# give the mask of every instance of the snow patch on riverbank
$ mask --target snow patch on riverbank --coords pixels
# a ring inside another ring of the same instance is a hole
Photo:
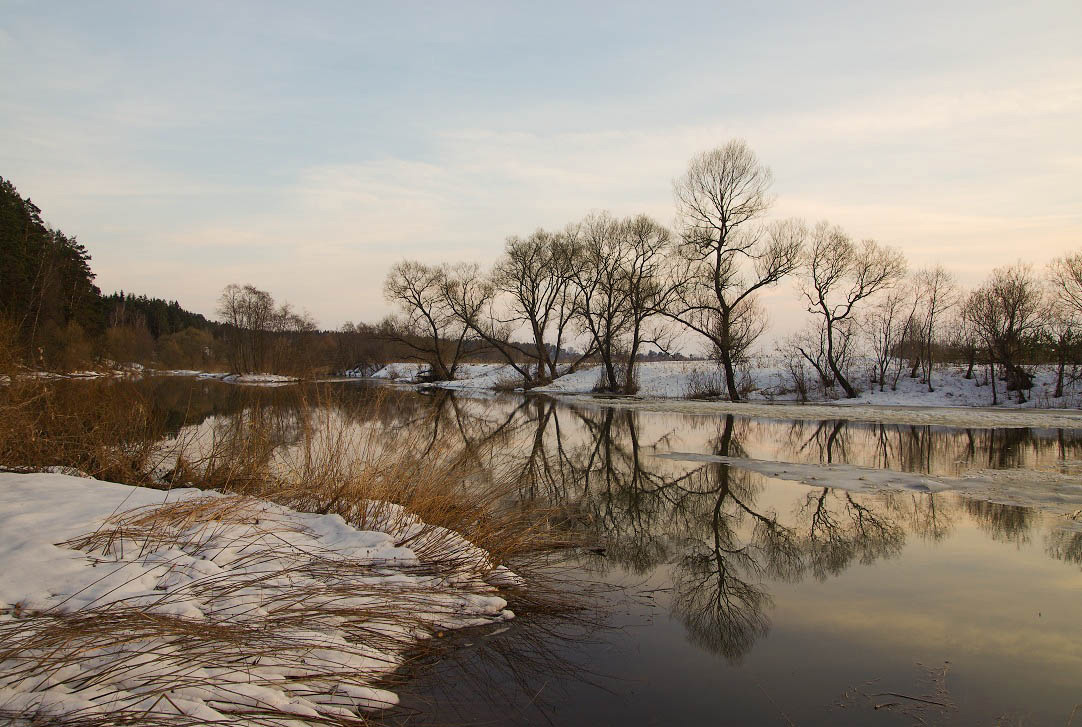
[[[395,704],[398,698],[378,682],[402,666],[406,650],[435,631],[504,621],[513,617],[496,586],[522,584],[507,568],[494,568],[485,552],[451,531],[427,526],[398,507],[381,504],[370,513],[373,530],[357,530],[339,516],[301,513],[260,500],[185,489],[166,492],[56,474],[0,474],[0,638],[5,645],[5,660],[0,663],[0,713],[41,719],[108,714],[123,719],[182,713],[202,721],[243,721],[246,715],[314,721],[355,718],[363,711]]]

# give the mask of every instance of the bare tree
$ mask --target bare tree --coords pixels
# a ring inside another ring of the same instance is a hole
[[[628,361],[623,393],[632,393],[638,388],[635,374],[636,360],[643,345],[651,344],[664,351],[670,347],[673,339],[672,333],[658,318],[669,309],[682,284],[676,275],[671,260],[672,236],[669,230],[646,215],[638,215],[622,221],[618,255],[624,262],[623,285],[625,289],[628,321]]]
[[[442,380],[452,379],[462,354],[468,328],[448,306],[444,288],[448,272],[446,266],[433,266],[406,260],[393,265],[384,281],[384,297],[399,309],[399,315],[385,321],[383,328],[388,337],[400,343],[412,352],[409,356],[430,365],[433,376]]]
[[[802,283],[802,292],[809,304],[809,311],[819,316],[825,342],[827,363],[835,380],[840,384],[849,398],[856,398],[857,392],[839,365],[841,347],[838,343],[851,337],[854,311],[861,302],[881,291],[892,287],[905,275],[906,263],[901,253],[870,240],[855,244],[841,228],[821,221],[813,231],[811,245],[805,258],[806,275]]]
[[[572,283],[573,271],[577,261],[574,246],[565,233],[553,233],[540,229],[526,238],[512,237],[507,240],[502,258],[497,263],[493,271],[492,280],[497,290],[505,294],[509,302],[510,314],[506,322],[526,327],[533,341],[537,380],[553,379],[558,376],[558,358],[575,311],[577,289]],[[547,344],[551,333],[553,343],[551,347]]]
[[[863,317],[862,326],[871,345],[875,361],[875,379],[881,392],[885,390],[885,386],[889,380],[892,390],[896,390],[902,369],[902,362],[899,349],[907,333],[912,327],[916,314],[918,300],[912,287],[899,285],[885,293],[874,307]]]
[[[1064,393],[1064,378],[1066,366],[1078,345],[1078,337],[1082,322],[1077,311],[1055,294],[1059,292],[1054,288],[1049,298],[1043,337],[1056,357],[1057,373],[1054,397],[1059,399]]]
[[[959,303],[959,289],[955,276],[940,265],[936,266],[922,269],[914,276],[917,294],[922,304],[922,318],[920,322],[919,337],[922,353],[921,358],[925,379],[929,392],[933,392],[932,378],[934,347],[936,340],[936,328],[945,314]]]
[[[216,311],[226,327],[227,355],[232,370],[242,373],[261,371],[307,371],[311,369],[312,362],[306,355],[307,348],[305,338],[316,331],[316,323],[307,312],[298,312],[289,303],[277,304],[270,293],[250,285],[229,284],[223,291]]]
[[[576,262],[571,276],[576,288],[575,296],[580,327],[591,339],[591,348],[601,360],[602,376],[600,389],[633,393],[637,387],[635,375],[636,359],[644,346],[653,344],[663,351],[671,344],[672,332],[658,320],[667,309],[681,283],[673,273],[671,260],[672,238],[669,230],[644,214],[617,221],[605,212],[588,216],[581,224],[569,228],[568,236],[575,248],[574,258]]]
[[[1064,372],[1067,361],[1077,349],[1079,334],[1082,329],[1082,252],[1077,252],[1053,260],[1048,267],[1049,306],[1048,315],[1047,336],[1057,358],[1057,381],[1055,397],[1063,397]]]
[[[624,262],[619,253],[621,231],[621,223],[606,212],[590,214],[580,224],[569,230],[577,249],[578,262],[571,274],[577,289],[577,319],[583,332],[588,335],[602,365],[602,379],[598,388],[609,391],[618,391],[624,382],[620,369],[624,360],[619,347],[630,320],[627,302]]]
[[[674,182],[674,192],[682,230],[681,254],[687,262],[688,284],[683,287],[680,301],[670,309],[669,315],[709,340],[720,357],[730,398],[734,401],[740,400],[735,374],[734,346],[738,343],[734,331],[734,312],[750,297],[763,288],[774,284],[797,268],[805,231],[804,225],[795,221],[779,223],[764,230],[757,222],[770,207],[772,175],[743,140],[733,140],[724,145],[693,158],[685,175]]]
[[[219,298],[217,313],[226,327],[227,350],[230,366],[234,371],[242,373],[266,370],[270,345],[270,334],[274,328],[275,301],[269,292],[247,285],[229,284]]]
[[[518,374],[526,384],[536,381],[543,373],[539,363],[533,368],[522,360],[529,357],[528,349],[511,342],[515,319],[507,320],[496,314],[496,302],[499,291],[492,279],[482,274],[479,266],[473,262],[445,267],[445,274],[441,288],[445,303],[450,311],[465,328],[490,349],[495,350]]]
[[[1025,401],[1025,393],[1032,385],[1032,376],[1022,365],[1023,353],[1030,346],[1043,325],[1046,310],[1040,285],[1029,266],[1020,263],[1015,265],[996,269],[985,285],[972,293],[966,304],[966,311],[986,350],[993,396],[993,404],[998,403],[995,382],[995,366],[1000,364],[1006,377],[1008,389],[1016,391],[1019,403]]]

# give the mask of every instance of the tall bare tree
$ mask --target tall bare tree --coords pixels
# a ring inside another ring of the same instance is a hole
[[[434,377],[443,380],[453,379],[462,352],[468,329],[448,306],[445,289],[448,272],[446,266],[433,266],[414,261],[404,260],[391,267],[384,283],[384,297],[398,308],[399,315],[388,319],[383,326],[386,335],[411,351],[410,357],[429,364]]]
[[[497,290],[503,293],[509,301],[508,323],[526,328],[534,346],[537,378],[551,380],[558,376],[558,358],[574,315],[577,291],[572,282],[574,268],[577,263],[576,249],[565,232],[555,233],[540,229],[526,238],[512,237],[507,239],[503,255],[494,267],[492,280]]]
[[[625,289],[627,312],[627,368],[623,393],[632,393],[637,389],[636,364],[643,345],[651,344],[663,351],[671,347],[673,333],[660,318],[668,311],[682,285],[671,257],[673,243],[671,232],[665,227],[646,215],[638,215],[624,220],[621,224],[620,242],[616,253],[624,262],[623,285]]]
[[[902,361],[899,348],[915,322],[918,299],[912,287],[900,285],[886,292],[862,320],[862,326],[870,343],[875,360],[875,379],[881,392],[885,390],[885,386],[889,382],[892,390],[896,390],[902,369]]]
[[[918,296],[922,304],[922,318],[920,322],[919,338],[922,351],[921,358],[926,383],[929,392],[933,392],[932,377],[937,326],[941,323],[944,316],[959,303],[959,288],[956,278],[941,265],[919,269],[914,278]]]
[[[218,303],[217,312],[222,322],[226,324],[227,350],[231,368],[240,373],[266,370],[270,347],[270,335],[273,330],[276,305],[270,293],[249,285],[230,284],[223,290]]]
[[[577,250],[578,263],[571,274],[577,289],[577,320],[584,334],[588,336],[601,364],[602,376],[599,388],[608,391],[617,391],[622,387],[626,375],[622,369],[627,353],[620,351],[622,338],[626,332],[629,319],[626,291],[624,262],[618,253],[622,233],[621,222],[605,212],[590,214],[580,223],[569,230]]]
[[[739,311],[745,300],[763,288],[774,284],[797,268],[806,231],[804,225],[796,221],[779,223],[765,230],[757,223],[773,203],[770,191],[773,175],[743,140],[732,140],[724,145],[693,158],[684,176],[674,181],[674,192],[682,234],[681,254],[687,262],[687,285],[683,287],[680,301],[670,310],[670,315],[687,327],[708,339],[720,358],[730,399],[739,401],[735,372],[738,342],[750,346],[750,341],[740,341],[734,331],[734,312]]]
[[[1077,352],[1079,337],[1082,332],[1082,251],[1054,259],[1049,265],[1047,276],[1049,292],[1047,337],[1057,357],[1057,383],[1054,396],[1058,398],[1063,396],[1064,373],[1067,362]]]
[[[848,339],[855,310],[861,302],[894,285],[905,275],[906,263],[901,253],[870,240],[855,243],[843,230],[824,221],[816,226],[805,259],[806,274],[802,283],[802,292],[809,305],[808,311],[817,315],[824,334],[827,363],[835,379],[842,387],[847,397],[856,398],[857,391],[839,365],[840,337]]]
[[[483,275],[478,265],[473,262],[446,267],[442,287],[442,292],[446,306],[468,332],[490,349],[496,351],[517,373],[526,385],[535,382],[543,373],[540,368],[523,362],[523,358],[529,358],[529,348],[513,343],[511,338],[516,320],[503,318],[496,312],[497,298],[500,291],[489,276]]]
[[[1032,376],[1022,365],[1024,354],[1034,341],[1045,320],[1046,309],[1040,284],[1029,265],[1020,264],[996,269],[984,285],[972,293],[966,304],[966,311],[986,350],[993,396],[993,404],[997,403],[995,365],[1001,366],[1007,380],[1008,389],[1016,391],[1018,402],[1025,402],[1025,391],[1032,386]]]

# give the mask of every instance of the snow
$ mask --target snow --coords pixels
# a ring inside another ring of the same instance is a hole
[[[673,361],[671,362],[644,362],[637,364],[635,369],[638,386],[637,395],[641,397],[674,398],[681,398],[685,397],[694,378],[714,374],[717,370],[716,363],[709,361]],[[561,376],[550,384],[531,390],[542,393],[591,393],[598,384],[601,372],[596,366]]]
[[[293,383],[300,381],[298,377],[269,374],[230,374],[220,379],[228,383],[247,384],[274,385],[281,385]]]
[[[0,474],[0,563],[0,641],[6,644],[0,667],[0,714],[47,715],[108,713],[129,718],[159,711],[242,724],[245,712],[326,719],[357,716],[364,711],[397,703],[397,696],[375,684],[401,666],[407,649],[436,630],[494,623],[514,618],[496,587],[523,584],[515,574],[491,563],[486,553],[451,531],[429,527],[395,505],[368,503],[368,530],[355,529],[340,516],[301,513],[263,501],[189,489],[166,492],[56,474]]]
[[[733,403],[724,398],[688,398],[690,392],[701,389],[704,384],[724,388],[714,361],[643,362],[637,365],[638,392],[633,396],[592,395],[600,377],[598,367],[584,368],[561,376],[547,385],[534,388],[529,392],[563,396],[576,396],[579,402],[645,410],[707,415],[731,413],[754,417],[809,419],[841,419],[968,427],[1009,427],[1082,428],[1082,417],[1077,408],[1082,401],[1079,383],[1068,386],[1066,397],[1054,398],[1055,367],[1036,367],[1034,386],[1022,405],[1000,388],[1000,404],[991,408],[991,387],[982,384],[983,373],[966,380],[964,368],[951,366],[935,369],[932,393],[918,378],[900,377],[896,391],[880,391],[862,379],[864,389],[856,399],[819,399],[810,403],[798,403],[787,387],[787,378],[783,370],[764,358],[757,367],[741,375],[743,384],[749,388],[745,402]],[[416,383],[426,367],[417,363],[390,363],[378,371],[371,378],[421,386],[458,390],[472,395],[512,386],[518,377],[513,367],[497,364],[462,364],[454,381]]]

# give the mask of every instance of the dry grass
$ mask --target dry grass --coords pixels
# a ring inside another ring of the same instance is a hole
[[[388,428],[390,403],[377,396],[359,403],[340,400],[329,387],[292,387],[271,406],[261,405],[258,392],[238,413],[183,428],[176,439],[165,439],[159,412],[130,385],[81,388],[78,382],[18,382],[0,390],[0,462],[15,467],[71,466],[104,480],[160,487],[196,486],[232,496],[189,499],[163,507],[129,512],[64,545],[104,558],[135,558],[173,546],[193,556],[224,529],[242,524],[263,531],[256,502],[266,500],[304,512],[338,514],[357,528],[402,533],[396,544],[411,548],[421,560],[413,572],[433,577],[427,590],[373,585],[373,564],[322,552],[295,558],[285,548],[253,555],[241,575],[202,578],[166,593],[155,604],[114,602],[73,611],[57,608],[0,622],[0,662],[18,665],[16,675],[5,666],[4,679],[23,674],[80,691],[122,678],[144,682],[138,691],[155,699],[121,699],[105,715],[73,711],[62,716],[0,713],[0,723],[95,725],[114,724],[186,725],[204,722],[184,714],[166,696],[181,688],[229,690],[229,681],[215,676],[272,658],[286,675],[305,673],[306,687],[297,686],[299,677],[283,677],[289,689],[314,694],[339,684],[372,686],[372,678],[345,664],[326,664],[313,676],[309,659],[330,624],[349,633],[344,653],[371,656],[373,646],[398,654],[414,642],[402,634],[432,626],[412,619],[413,604],[431,603],[434,590],[465,573],[481,581],[503,564],[525,578],[526,588],[513,588],[508,597],[517,612],[553,615],[581,611],[587,594],[565,590],[561,554],[570,543],[549,505],[521,499],[519,477],[494,446],[466,448],[448,438],[427,436],[423,427]],[[214,706],[250,724],[363,724],[367,718],[332,709],[304,719],[264,704],[246,703],[239,693],[237,701]],[[229,613],[236,613],[236,594],[257,594],[260,607],[275,604],[261,625],[225,618],[212,604],[230,602]],[[209,619],[196,622],[174,615],[189,600],[209,605]],[[163,662],[153,674],[145,673],[147,658]],[[457,533],[490,554],[481,558]]]
[[[189,556],[211,558],[226,534],[241,553],[224,573],[201,577],[163,591],[160,597],[95,602],[77,610],[66,610],[63,602],[44,613],[23,613],[0,623],[0,684],[28,679],[104,705],[113,724],[187,725],[195,714],[188,699],[200,699],[219,712],[252,725],[309,724],[367,724],[363,709],[384,706],[358,691],[379,686],[399,665],[399,656],[414,644],[413,632],[432,630],[434,619],[454,618],[453,604],[443,600],[446,578],[458,576],[458,592],[471,590],[462,569],[473,568],[454,553],[434,553],[414,565],[395,564],[398,573],[426,576],[406,583],[377,578],[388,566],[371,560],[343,557],[340,553],[297,548],[283,535],[294,528],[274,519],[259,500],[236,496],[201,498],[124,513],[97,530],[63,544],[109,563],[136,562],[145,555],[173,548]],[[297,706],[261,698],[258,689],[271,687],[318,704],[315,714],[298,714]],[[67,724],[104,724],[90,707],[40,715]],[[0,710],[0,720],[34,723],[29,715],[5,715]],[[186,605],[197,605],[203,618],[181,616]]]
[[[132,388],[123,386],[89,389],[80,386],[80,382],[50,382],[17,378],[7,385],[0,387],[0,464],[11,467],[42,468],[56,466],[72,467],[99,479],[132,484],[149,484],[158,440],[165,434],[149,402]],[[108,391],[108,395],[97,396],[87,395],[92,391]]]

